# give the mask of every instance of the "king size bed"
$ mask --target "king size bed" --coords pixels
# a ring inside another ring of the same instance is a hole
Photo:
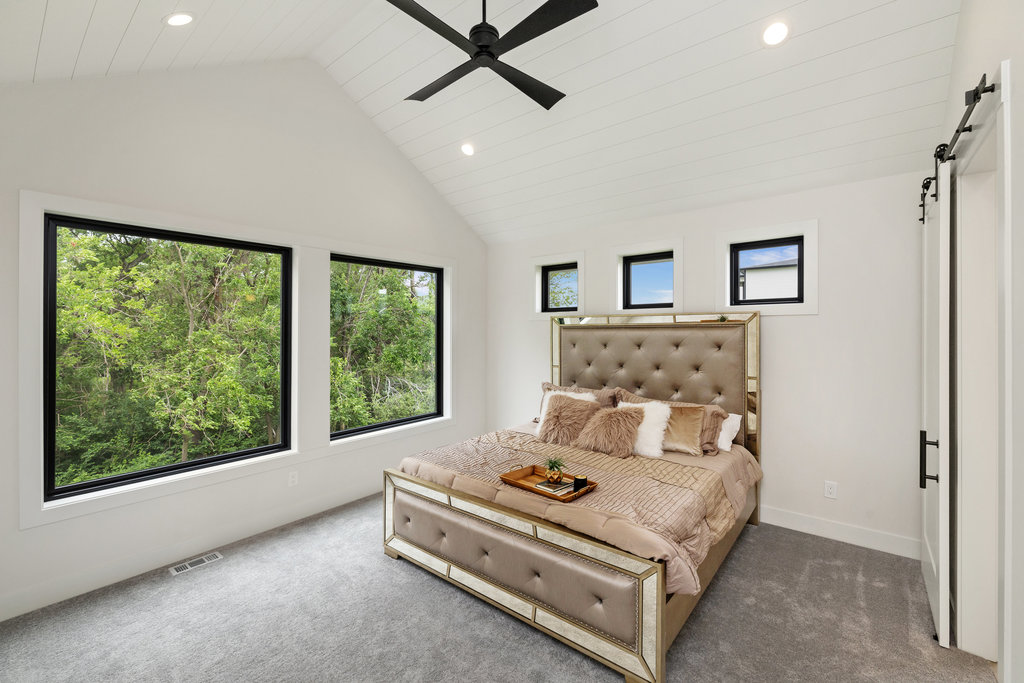
[[[710,443],[687,453],[658,449],[659,456],[632,455],[621,458],[574,444],[551,443],[546,430],[533,422],[406,458],[399,467],[384,472],[384,551],[393,558],[404,558],[622,673],[627,681],[665,681],[665,654],[746,524],[757,524],[760,441],[759,314],[725,315],[616,316],[552,318],[552,366],[550,395],[580,393],[630,411],[641,401],[678,406],[695,406],[735,417],[739,426],[730,443]],[[544,464],[552,456],[564,460],[566,473],[586,475],[598,487],[570,503],[561,503],[506,484],[499,475],[518,468]]]

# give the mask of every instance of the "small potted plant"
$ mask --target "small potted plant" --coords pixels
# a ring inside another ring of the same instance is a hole
[[[545,462],[546,472],[546,479],[553,484],[561,483],[563,476],[562,468],[564,467],[564,461],[560,458],[550,458]]]

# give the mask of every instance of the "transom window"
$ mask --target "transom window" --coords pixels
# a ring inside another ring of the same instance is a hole
[[[623,293],[622,309],[649,308],[667,308],[673,306],[673,251],[622,257]]]
[[[803,235],[774,239],[732,244],[730,248],[730,305],[802,303],[804,299],[803,254]]]
[[[289,448],[290,249],[48,214],[45,219],[44,405],[44,496],[48,500]]]
[[[330,310],[330,421],[332,438],[428,419],[442,415],[443,399],[442,389],[443,269],[425,266],[337,255],[332,255]]]
[[[578,307],[578,266],[576,262],[542,266],[541,271],[541,312],[554,312],[575,311]]]

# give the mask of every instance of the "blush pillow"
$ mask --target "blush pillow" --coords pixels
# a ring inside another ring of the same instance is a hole
[[[569,395],[555,394],[550,397],[544,419],[538,434],[539,438],[543,441],[560,445],[570,445],[579,435],[590,419],[600,408],[597,402],[592,400],[580,400]]]
[[[600,408],[587,423],[572,445],[579,448],[602,452],[620,458],[625,458],[631,455],[637,431],[644,417],[643,411],[635,407]]]
[[[719,406],[670,401],[657,401],[673,407],[686,407],[697,406],[704,409],[704,416],[702,422],[701,443],[703,454],[716,454],[718,450],[718,439],[720,435],[722,423],[729,414]],[[619,402],[645,403],[656,400],[638,396],[622,388],[616,388],[616,397]]]
[[[720,451],[730,451],[734,440],[739,431],[741,426],[742,416],[738,414],[734,414],[730,413],[723,423],[718,442],[718,447]]]
[[[663,441],[666,433],[666,429],[672,410],[667,404],[656,402],[638,403],[620,402],[619,407],[626,406],[638,408],[644,411],[644,416],[638,428],[633,447],[633,453],[650,457],[661,457],[663,453]]]

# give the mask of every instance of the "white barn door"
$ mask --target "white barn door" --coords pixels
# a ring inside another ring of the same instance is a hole
[[[921,469],[920,480],[923,511],[922,571],[939,644],[950,647],[950,554],[951,550],[950,527],[950,448],[953,443],[951,407],[952,390],[951,357],[955,351],[951,346],[953,286],[955,275],[951,273],[951,256],[953,225],[953,190],[949,162],[939,166],[937,179],[938,202],[928,201],[923,242],[922,414],[920,463]]]

